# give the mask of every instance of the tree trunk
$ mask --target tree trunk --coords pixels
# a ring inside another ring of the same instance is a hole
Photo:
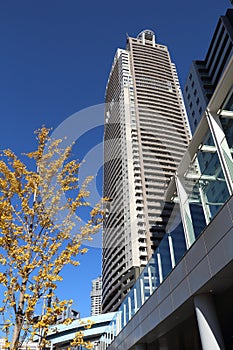
[[[17,315],[16,317],[16,321],[15,323],[13,335],[10,347],[10,350],[17,350],[18,348],[19,341],[20,339],[20,335],[23,324],[23,319],[21,315]]]
[[[20,335],[24,321],[24,315],[23,317],[24,307],[24,298],[26,287],[27,282],[27,278],[24,278],[22,282],[22,288],[20,292],[18,308],[17,309],[15,317],[15,322],[13,335],[10,347],[10,350],[17,350],[18,348],[20,337]]]

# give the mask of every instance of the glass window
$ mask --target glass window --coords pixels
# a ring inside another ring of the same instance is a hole
[[[222,126],[224,132],[230,149],[231,148],[233,147],[233,120],[232,118],[220,117],[220,119]]]
[[[224,154],[224,158],[225,158],[229,168],[231,172],[231,176],[233,180],[233,166],[232,162],[233,156],[233,92],[230,92],[223,107],[221,111],[220,120],[223,130],[224,131],[226,140],[229,148],[231,152],[231,160],[229,154],[229,150],[225,149],[227,146],[223,146],[224,144],[224,139],[222,143],[222,147]]]
[[[172,269],[170,252],[169,247],[168,239],[168,235],[166,234],[163,238],[163,239],[160,243],[158,249],[158,251],[160,254],[162,269],[162,271],[163,279],[167,278],[166,277]]]
[[[190,218],[187,212],[187,219],[193,227],[195,236],[198,236],[209,222],[212,219],[229,197],[229,194],[226,183],[219,160],[216,148],[210,131],[208,131],[203,140],[202,145],[198,151],[196,157],[189,167],[185,175],[185,183],[186,191],[188,194],[188,202],[191,216]]]
[[[175,227],[171,233],[175,258],[175,262],[178,263],[179,261],[183,256],[186,251],[186,245],[183,227],[183,225],[180,218],[180,220],[179,224]],[[179,214],[180,216],[180,213]]]
[[[227,99],[225,104],[223,108],[224,110],[231,111],[233,112],[233,93],[232,91]]]
[[[165,229],[166,233],[171,237],[167,238],[170,239],[172,247],[174,254],[175,263],[177,264],[187,250],[186,245],[185,238],[182,221],[181,219],[180,206],[178,200],[177,193],[175,192],[172,196],[171,200],[166,202],[164,207],[166,208],[170,208],[169,213],[169,217],[167,221]],[[170,251],[170,246],[169,249]]]
[[[221,143],[221,147],[223,152],[223,155],[227,164],[232,182],[233,182],[233,120],[232,118],[222,117],[220,119],[225,135],[225,138],[223,139]]]

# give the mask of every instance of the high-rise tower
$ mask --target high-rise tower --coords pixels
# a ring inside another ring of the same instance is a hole
[[[112,311],[117,309],[133,284],[141,269],[146,265],[154,250],[158,245],[165,232],[166,221],[170,208],[166,206],[163,199],[166,186],[180,161],[189,140],[189,131],[175,66],[172,62],[166,46],[156,43],[155,34],[149,30],[145,30],[135,38],[127,37],[127,49],[118,49],[116,53],[110,74],[106,90],[106,96],[104,144],[104,196],[109,198],[107,215],[104,222],[103,239],[103,258],[102,263],[103,295],[102,308],[103,312]]]
[[[101,314],[101,310],[102,294],[102,279],[100,275],[97,279],[92,280],[91,300],[91,316],[97,315]]]

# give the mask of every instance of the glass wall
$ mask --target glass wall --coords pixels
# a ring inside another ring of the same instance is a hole
[[[176,181],[171,181],[172,186],[170,192],[173,195],[167,198],[163,208],[170,208],[169,215],[166,209],[161,215],[163,222],[165,222],[165,230],[163,238],[155,251],[153,256],[141,274],[133,287],[123,302],[116,316],[106,330],[106,332],[100,340],[100,349],[105,350],[112,340],[126,325],[129,321],[169,274],[176,265],[182,258],[186,252],[228,199],[233,193],[233,94],[231,93],[226,101],[224,107],[218,115],[211,116],[215,123],[214,128],[211,120],[204,124],[205,129],[194,135],[198,141],[193,143],[196,148],[190,152],[190,160],[187,165],[180,165],[177,172]],[[186,153],[188,154],[189,148]]]
[[[199,235],[216,214],[221,207],[226,201],[229,196],[229,193],[223,173],[216,147],[213,140],[213,138],[209,129],[205,135],[197,151],[196,155],[184,175],[184,185],[187,196],[187,202],[190,212],[187,216],[187,220],[189,220],[193,228],[196,239]]]
[[[221,146],[223,150],[225,159],[228,164],[230,171],[231,180],[233,181],[233,168],[232,164],[233,154],[233,91],[231,91],[229,95],[224,104],[220,114],[220,119],[221,125],[225,135],[225,139],[221,142]],[[230,156],[226,149],[226,146],[230,151]],[[227,145],[223,143],[226,139]]]

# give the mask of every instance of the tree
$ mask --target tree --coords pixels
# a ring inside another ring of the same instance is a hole
[[[79,184],[78,177],[80,163],[71,159],[71,147],[62,147],[63,140],[50,140],[48,128],[43,127],[36,132],[38,143],[37,150],[25,155],[31,159],[27,163],[33,163],[35,169],[31,170],[10,150],[3,151],[0,160],[0,262],[2,266],[0,270],[0,284],[4,291],[3,303],[0,309],[2,329],[5,333],[6,343],[6,349],[17,349],[25,336],[31,336],[40,335],[41,346],[43,346],[50,325],[55,323],[59,315],[71,304],[70,300],[59,300],[54,296],[58,281],[62,281],[62,271],[65,265],[70,264],[78,267],[77,255],[86,253],[87,249],[82,247],[83,241],[92,239],[92,235],[99,231],[102,222],[103,212],[101,202],[89,211],[90,216],[86,223],[79,225],[79,219],[77,215],[80,208],[89,204],[86,200],[89,195],[87,187],[92,177],[87,178],[82,185]],[[65,319],[65,323],[71,323],[71,319]],[[43,311],[40,305],[43,299]],[[82,339],[82,344],[89,346]],[[39,313],[40,317],[34,316]]]

